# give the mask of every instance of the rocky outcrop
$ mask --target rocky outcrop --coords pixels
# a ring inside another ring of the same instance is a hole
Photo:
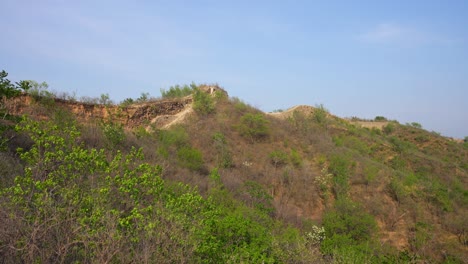
[[[148,127],[150,125],[160,128],[167,128],[169,125],[184,121],[186,115],[191,113],[192,95],[181,98],[155,100],[147,102],[134,104],[127,106],[109,105],[97,104],[73,101],[50,97],[33,97],[27,94],[23,94],[14,98],[8,99],[2,103],[10,114],[17,115],[27,114],[38,119],[48,119],[51,113],[59,107],[71,113],[81,122],[88,122],[94,120],[101,120],[119,123],[128,128],[132,128],[140,126]],[[199,89],[213,96],[218,93],[228,95],[226,91],[217,85],[200,85]]]
[[[47,119],[51,110],[55,110],[61,108],[70,112],[81,122],[85,122],[93,120],[104,120],[119,123],[129,128],[150,124],[156,117],[167,117],[164,119],[171,120],[169,117],[174,116],[190,106],[193,98],[189,97],[169,100],[159,100],[136,104],[125,107],[113,105],[91,104],[87,103],[70,101],[54,98],[48,98],[46,103],[42,103],[30,96],[24,94],[6,101],[5,106],[9,113],[15,115],[21,115],[26,114],[41,119]]]
[[[127,111],[129,115],[126,124],[131,127],[137,126],[143,123],[150,121],[159,116],[172,116],[182,111],[192,102],[192,98],[186,98],[178,100],[157,101],[127,108]]]

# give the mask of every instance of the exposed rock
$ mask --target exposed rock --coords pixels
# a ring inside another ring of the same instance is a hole
[[[127,127],[131,128],[152,123],[159,127],[163,127],[169,122],[178,117],[174,116],[190,106],[191,108],[192,98],[189,96],[181,99],[163,100],[153,101],[124,107],[113,105],[92,104],[79,102],[68,101],[60,99],[52,99],[54,103],[49,107],[66,109],[75,115],[79,121],[89,121],[94,119],[101,120],[105,120],[122,124]],[[21,95],[10,100],[5,104],[10,114],[17,115],[27,114],[40,119],[47,119],[47,111],[42,109],[40,104],[36,103],[34,98],[28,95]],[[158,117],[161,117],[158,122],[154,122]]]

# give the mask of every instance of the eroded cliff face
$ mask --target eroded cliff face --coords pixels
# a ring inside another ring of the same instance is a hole
[[[21,115],[26,114],[39,119],[48,119],[47,109],[54,108],[54,109],[61,108],[70,112],[81,122],[88,122],[94,120],[104,120],[119,123],[129,128],[132,128],[153,123],[157,126],[164,127],[167,123],[176,118],[178,114],[187,109],[191,108],[192,100],[191,96],[176,99],[166,100],[160,100],[131,105],[126,107],[113,105],[90,104],[88,103],[70,101],[54,98],[46,98],[42,103],[38,100],[25,94],[5,101],[5,106],[9,113],[13,115]]]

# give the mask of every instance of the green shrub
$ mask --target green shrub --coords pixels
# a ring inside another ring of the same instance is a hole
[[[458,241],[461,245],[468,246],[468,229],[467,225],[468,221],[468,211],[465,210],[461,212],[455,212],[448,214],[447,215],[444,220],[444,226],[451,232],[457,236],[458,240]]]
[[[321,246],[322,253],[328,254],[333,252],[336,249],[342,249],[351,246],[356,246],[365,245],[371,241],[377,228],[375,220],[370,214],[366,213],[360,205],[352,201],[348,198],[339,198],[335,203],[334,208],[330,211],[325,213],[323,219],[323,223],[326,233],[326,237]]]
[[[397,178],[393,177],[389,184],[389,190],[391,195],[399,204],[403,203],[406,198],[408,194],[407,190],[406,189],[401,183],[401,181]]]
[[[125,139],[126,138],[124,130],[123,125],[116,123],[108,122],[102,124],[102,130],[107,140],[109,148],[117,148]]]
[[[240,123],[237,127],[241,135],[248,138],[253,141],[265,138],[269,135],[269,121],[260,113],[256,114],[248,113],[241,117]]]
[[[202,154],[200,151],[194,148],[185,146],[181,148],[177,151],[177,155],[180,167],[181,166],[187,168],[194,171],[198,171],[202,169],[203,165],[203,161]]]
[[[246,111],[249,107],[249,105],[244,102],[240,99],[236,97],[232,97],[231,100],[234,105],[234,107],[237,111],[242,112]]]
[[[374,121],[387,121],[387,118],[386,118],[382,116],[376,116],[374,119]]]
[[[249,196],[252,207],[253,207],[262,212],[269,215],[273,213],[274,211],[274,207],[272,203],[273,199],[268,193],[261,185],[256,182],[252,181],[248,181],[244,183],[244,187],[247,195]]]
[[[284,165],[286,165],[288,161],[288,155],[284,152],[279,150],[275,150],[277,151],[274,151],[269,154],[270,162],[276,167]]]
[[[319,104],[321,105],[316,105],[316,109],[314,109],[313,116],[313,120],[319,124],[325,125],[329,111],[325,108],[323,104]]]
[[[218,90],[214,92],[214,98],[216,102],[220,102],[225,101],[228,99],[228,94],[225,92]]]
[[[336,136],[332,138],[332,140],[335,144],[338,147],[342,147],[344,144],[344,136]]]
[[[198,88],[194,90],[193,99],[193,109],[197,112],[201,114],[205,114],[206,115],[214,112],[215,108],[213,99],[210,94],[207,93]]]
[[[139,126],[133,130],[133,134],[135,135],[137,139],[146,138],[150,137],[151,135],[152,134],[148,132],[144,126]]]
[[[188,139],[188,135],[184,127],[180,126],[176,126],[168,130],[159,130],[157,133],[158,143],[157,154],[165,158],[169,158],[170,154],[174,154],[181,148],[188,145],[189,143]]]
[[[433,232],[433,227],[430,225],[424,222],[416,222],[414,229],[414,236],[411,242],[412,246],[413,246],[417,249],[420,249],[424,247],[427,243],[433,239],[432,230]]]
[[[375,166],[371,165],[369,165],[364,168],[364,174],[366,185],[370,185],[376,178],[379,172],[379,168]]]
[[[187,144],[188,144],[188,135],[184,127],[180,126],[176,126],[169,130],[159,130],[158,133],[158,139],[160,144],[165,147],[176,146],[174,147],[179,148]]]
[[[333,174],[333,187],[336,197],[338,198],[346,196],[349,189],[349,185],[348,181],[349,177],[349,172],[351,165],[350,161],[346,156],[340,155],[335,155],[330,158],[330,164],[328,169],[331,174]]]
[[[401,154],[402,153],[407,152],[411,149],[416,147],[411,143],[407,141],[401,139],[395,136],[391,136],[393,137],[390,137],[390,143],[393,145],[393,149],[397,152]]]
[[[430,139],[428,135],[426,134],[423,134],[419,135],[416,137],[415,138],[416,141],[420,143],[428,142]]]
[[[113,102],[110,98],[109,94],[107,93],[105,94],[101,94],[99,100],[99,104],[101,104],[105,106],[109,106],[113,104]]]
[[[48,90],[49,85],[45,82],[39,83],[35,81],[31,80],[27,80],[28,86],[29,86],[28,93],[35,101],[47,106],[51,106],[54,104],[55,100],[54,101],[55,96],[53,93]]]
[[[290,159],[292,164],[296,167],[301,167],[303,163],[303,161],[301,155],[294,149],[292,149],[290,155]]]
[[[448,212],[453,211],[453,202],[450,196],[450,190],[445,186],[438,181],[436,180],[432,180],[428,189],[427,187],[427,193],[431,199],[431,200],[436,206],[440,207],[443,211]]]
[[[361,139],[355,136],[337,136],[333,138],[333,140],[336,146],[344,146],[348,148],[353,149],[364,155],[369,155],[371,151],[369,146]]]
[[[412,122],[410,125],[410,126],[415,128],[422,129],[422,125],[421,124],[416,122]]]
[[[121,107],[127,107],[135,103],[135,100],[131,98],[127,98],[123,100],[120,104]]]
[[[388,123],[387,125],[383,127],[383,130],[384,134],[388,135],[394,132],[396,127],[395,128],[395,124],[391,123]]]
[[[232,156],[224,134],[220,132],[218,132],[213,135],[213,141],[215,148],[217,152],[216,161],[217,159],[217,164],[222,168],[229,168],[233,166]]]
[[[400,170],[405,170],[407,167],[407,161],[401,157],[400,156],[396,156],[392,158],[389,163],[391,164],[389,164],[393,169]]]
[[[136,102],[141,103],[142,103],[146,102],[150,100],[150,94],[148,93],[141,93],[140,97],[136,99]]]
[[[182,97],[187,96],[193,93],[194,90],[197,89],[197,85],[193,83],[191,83],[193,84],[180,86],[180,85],[171,86],[167,91],[164,89],[160,89],[161,94],[162,98],[178,98]]]

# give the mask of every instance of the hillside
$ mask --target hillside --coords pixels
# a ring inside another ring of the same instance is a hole
[[[5,263],[28,262],[65,262],[258,263],[468,263],[468,145],[424,130],[416,123],[406,125],[386,120],[377,122],[348,120],[334,116],[323,107],[297,106],[280,113],[264,113],[233,97],[217,86],[193,86],[173,87],[160,98],[151,100],[128,100],[124,105],[89,103],[59,99],[55,95],[33,90],[5,96],[1,106],[0,213],[0,258]]]

